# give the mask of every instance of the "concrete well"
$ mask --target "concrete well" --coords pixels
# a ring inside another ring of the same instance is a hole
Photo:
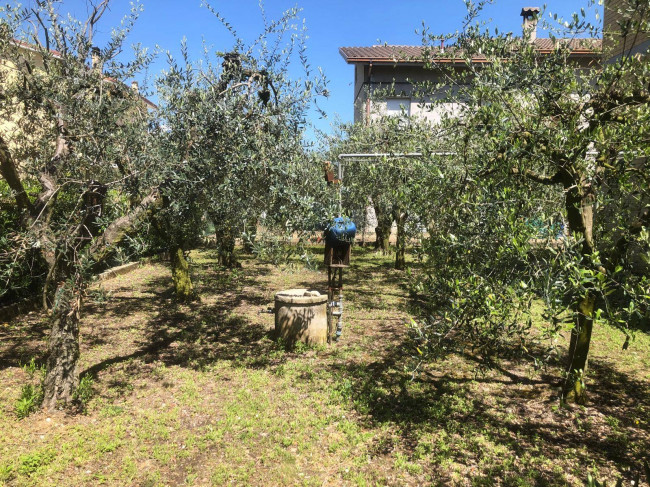
[[[327,315],[326,310],[327,296],[307,289],[292,289],[279,292],[275,295],[275,331],[276,337],[281,338],[289,345],[301,341],[309,345],[325,344],[327,340]]]

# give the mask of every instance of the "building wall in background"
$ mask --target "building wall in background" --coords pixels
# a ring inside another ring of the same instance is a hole
[[[639,11],[633,12],[629,11],[627,0],[606,0],[604,11],[604,53],[607,60],[615,59],[624,52],[630,55],[647,52],[650,47],[650,39],[647,32],[622,36],[619,23],[629,16],[635,15],[639,20],[642,15],[650,16],[650,6],[646,6],[644,13]]]

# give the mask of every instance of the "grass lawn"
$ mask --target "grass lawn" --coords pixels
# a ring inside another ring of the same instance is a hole
[[[320,348],[285,350],[270,339],[274,316],[258,312],[272,305],[275,291],[303,286],[326,292],[326,273],[295,266],[279,268],[243,257],[241,269],[218,269],[211,251],[193,251],[193,273],[201,301],[184,306],[173,301],[170,271],[162,264],[152,264],[95,286],[83,317],[81,369],[88,380],[86,411],[79,414],[37,412],[19,420],[15,410],[23,385],[38,379],[20,366],[33,359],[43,364],[48,330],[43,316],[36,312],[10,323],[0,323],[0,484],[70,486],[93,485],[129,486],[224,485],[396,485],[583,485],[588,473],[610,482],[622,475],[628,479],[650,450],[650,335],[640,331],[627,351],[622,351],[624,336],[603,326],[595,330],[588,381],[591,403],[588,407],[559,408],[556,385],[561,374],[557,365],[537,372],[527,363],[502,363],[500,369],[481,374],[472,356],[456,356],[429,366],[412,381],[404,345],[409,306],[404,274],[391,269],[392,259],[355,247],[352,266],[346,274],[344,329],[340,343]]]

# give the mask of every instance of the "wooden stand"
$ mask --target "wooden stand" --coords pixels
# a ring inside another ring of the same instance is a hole
[[[340,244],[338,247],[332,247],[326,242],[324,262],[326,267],[348,267],[350,262],[351,246],[349,243]]]
[[[332,247],[326,243],[325,252],[325,264],[328,270],[328,296],[327,311],[328,333],[328,343],[331,343],[332,339],[336,339],[337,324],[340,320],[342,312],[343,269],[349,266],[351,249],[351,244],[342,244],[336,247]],[[340,306],[331,306],[335,302],[340,302]]]

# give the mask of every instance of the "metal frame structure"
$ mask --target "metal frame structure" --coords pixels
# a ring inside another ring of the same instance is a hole
[[[328,265],[328,299],[327,308],[328,330],[328,343],[332,338],[337,342],[342,333],[343,323],[343,270],[347,265],[338,265]],[[385,158],[396,158],[400,159],[409,158],[420,158],[424,154],[417,152],[412,153],[352,153],[340,154],[337,161],[338,169],[338,178],[339,182],[338,187],[338,216],[342,218],[342,188],[344,177],[343,161],[351,160]],[[438,151],[430,155],[449,156],[456,155],[456,152]],[[333,324],[336,317],[336,328]]]

